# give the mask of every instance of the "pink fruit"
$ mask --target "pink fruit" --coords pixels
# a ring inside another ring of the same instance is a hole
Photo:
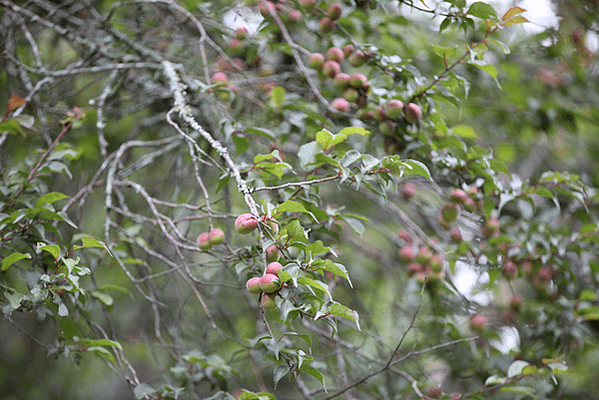
[[[454,189],[451,194],[450,197],[451,201],[457,204],[459,204],[463,205],[466,201],[468,198],[468,196],[464,190],[460,189]]]
[[[403,247],[402,247],[399,252],[399,258],[402,263],[409,263],[413,261],[415,257],[416,253],[414,247],[411,245],[407,245]]]
[[[376,107],[373,111],[373,116],[374,118],[377,122],[381,122],[387,119],[386,113],[382,107]]]
[[[259,10],[261,15],[266,19],[270,19],[272,18],[271,11],[276,13],[276,7],[274,3],[270,1],[262,1],[259,6]]]
[[[422,116],[422,112],[420,108],[417,104],[413,103],[408,103],[410,104],[406,105],[404,110],[405,116],[407,121],[411,123],[415,123],[419,121],[420,120]]]
[[[280,256],[280,251],[277,245],[273,244],[266,249],[266,259],[267,263],[271,263],[279,260]]]
[[[328,17],[333,21],[337,20],[341,15],[342,14],[342,10],[341,6],[337,3],[333,3],[328,7],[327,12]]]
[[[350,104],[349,103],[346,99],[342,98],[336,98],[331,102],[331,106],[338,111],[343,113],[347,113],[348,112],[350,108]]]
[[[348,57],[348,58],[350,65],[356,68],[360,67],[366,62],[367,58],[365,54],[362,51],[358,50],[354,52]]]
[[[268,264],[265,271],[265,274],[270,274],[274,275],[278,277],[279,272],[283,267],[280,263],[275,261]]]
[[[309,66],[314,69],[317,70],[321,70],[325,61],[325,57],[323,54],[317,53],[313,53],[310,57],[309,62]]]
[[[365,76],[363,74],[359,73],[355,73],[351,75],[350,76],[350,85],[357,88],[362,88],[364,84],[367,80]]]
[[[251,293],[261,293],[262,289],[260,287],[260,282],[261,278],[259,277],[252,277],[246,282],[246,286],[247,290]]]
[[[335,61],[330,60],[326,60],[323,65],[322,70],[323,75],[324,75],[331,78],[335,76],[340,73],[341,68],[339,63]],[[351,76],[350,78],[350,84],[351,82]]]
[[[328,34],[332,32],[334,30],[335,26],[335,22],[331,20],[331,19],[327,17],[323,17],[319,22],[319,28],[321,33],[324,34]]]
[[[252,232],[256,229],[258,225],[258,221],[251,213],[240,214],[236,220],[235,225],[237,232],[241,234],[248,234]]]
[[[326,56],[327,60],[335,61],[339,63],[341,63],[344,59],[344,54],[342,50],[336,47],[332,47],[327,50]]]
[[[294,23],[300,22],[303,16],[301,11],[297,9],[291,9],[287,14],[287,18],[289,22]]]
[[[412,182],[408,182],[402,186],[401,192],[404,199],[404,200],[408,201],[410,200],[416,195],[417,189],[416,185]]]
[[[462,242],[463,240],[461,232],[459,228],[458,228],[455,227],[450,229],[450,237],[452,241],[453,242],[458,244]]]
[[[353,53],[355,49],[354,45],[350,44],[346,44],[348,45],[344,46],[343,51],[345,57],[348,57]]]
[[[242,40],[246,39],[248,34],[248,29],[245,27],[240,27],[235,30],[235,36],[237,39]]]
[[[417,262],[413,261],[408,264],[408,266],[407,271],[410,276],[416,275],[416,274],[424,272],[424,268]]]
[[[224,243],[224,233],[222,229],[218,228],[213,228],[209,233],[209,241],[211,246],[219,245],[220,244]]]
[[[349,81],[350,77],[347,73],[339,72],[335,77],[333,81],[333,84],[337,89],[342,90],[346,88],[349,84]]]
[[[396,127],[394,122],[390,120],[384,120],[378,124],[378,127],[381,133],[386,136],[393,136],[395,133],[395,129]],[[375,114],[376,116],[376,112],[375,110]]]
[[[197,239],[197,244],[200,249],[204,250],[208,250],[213,246],[210,242],[210,237],[208,232],[203,232],[205,233],[200,234]]]
[[[273,274],[268,274],[268,273],[263,275],[260,279],[260,289],[265,292],[268,293],[272,293],[276,291],[280,288],[280,282],[277,276]]]
[[[216,72],[212,77],[212,83],[218,85],[225,85],[229,82],[229,78],[228,77],[225,73],[221,72]]]
[[[481,332],[487,328],[488,324],[486,317],[480,314],[474,314],[470,319],[470,326],[473,330]]]
[[[394,100],[390,100],[385,104],[384,109],[387,116],[391,119],[395,119],[399,117],[403,111],[404,103],[399,100],[398,100],[392,99]]]
[[[430,263],[430,267],[433,272],[438,274],[442,272],[444,264],[444,259],[442,255],[437,253],[431,257]]]
[[[518,269],[514,262],[510,261],[508,261],[503,264],[502,269],[502,273],[507,280],[511,280],[517,277],[518,275]]]
[[[414,260],[423,265],[426,265],[430,263],[432,256],[432,254],[428,247],[421,247],[417,253]]]
[[[271,311],[277,308],[276,301],[275,302],[276,295],[274,294],[264,293],[261,298],[261,303],[262,305],[266,311]]]

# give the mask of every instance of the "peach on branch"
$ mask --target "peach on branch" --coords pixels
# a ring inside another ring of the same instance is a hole
[[[427,265],[431,262],[432,254],[428,247],[421,247],[418,251],[415,257],[415,261],[423,265]]]
[[[470,327],[475,331],[480,332],[484,331],[487,328],[488,324],[487,318],[484,315],[480,314],[475,314],[471,316],[470,321]]]
[[[343,93],[343,98],[349,102],[352,103],[356,103],[359,97],[359,95],[358,91],[354,88],[347,88]]]
[[[197,244],[200,249],[204,250],[208,250],[213,246],[210,242],[210,236],[208,232],[204,232],[199,235],[197,239]]]
[[[457,219],[459,212],[459,206],[456,204],[450,201],[445,204],[442,210],[442,216],[443,220],[449,223],[453,222]]]
[[[271,311],[277,308],[276,301],[275,302],[276,296],[276,294],[272,293],[263,293],[261,299],[261,303],[265,310],[267,311]]]
[[[425,269],[422,265],[415,261],[413,261],[408,264],[407,271],[410,276],[412,276],[419,273],[423,273]]]
[[[450,229],[450,237],[452,241],[453,242],[458,244],[462,242],[463,240],[463,238],[460,229],[456,227]]]
[[[246,286],[247,290],[251,293],[261,293],[262,291],[260,284],[261,278],[259,277],[252,277],[246,282]]]
[[[314,69],[317,70],[321,70],[325,61],[325,57],[323,54],[319,53],[314,53],[310,56],[309,61],[309,66]]]
[[[512,280],[518,276],[518,269],[514,262],[512,261],[507,261],[503,264],[502,269],[502,273],[504,277],[508,280]]]
[[[406,120],[411,123],[415,123],[419,121],[422,117],[422,112],[420,108],[417,104],[413,103],[410,103],[405,106],[404,112]]]
[[[218,85],[222,85],[222,86],[226,85],[229,81],[228,75],[222,72],[217,72],[212,76],[211,81],[212,79],[212,84]]]
[[[444,259],[442,255],[438,253],[436,253],[431,257],[430,262],[430,268],[433,272],[438,274],[442,272],[443,271],[444,263]]]
[[[340,73],[341,68],[339,63],[335,61],[330,60],[326,60],[328,61],[325,61],[322,68],[322,72],[324,76],[333,78],[335,76]],[[351,83],[351,76],[350,78],[350,85]]]
[[[407,201],[411,200],[416,194],[417,190],[417,189],[416,185],[412,182],[408,182],[403,185],[401,191],[403,199]]]
[[[392,99],[387,102],[384,107],[385,113],[389,119],[395,119],[397,118],[401,115],[403,111],[404,105],[400,100]]]
[[[348,56],[348,60],[351,66],[357,68],[361,67],[366,61],[368,57],[364,54],[364,52],[357,50],[352,53],[352,54]]]
[[[416,253],[415,248],[411,245],[407,245],[403,247],[402,247],[399,252],[399,258],[402,263],[409,263],[414,260]]]
[[[383,108],[381,107],[376,107],[373,111],[373,115],[374,119],[378,122],[381,122],[387,119],[387,116]]]
[[[259,5],[259,11],[262,16],[266,19],[268,20],[272,18],[271,11],[276,13],[277,9],[274,3],[270,1],[262,1]]]
[[[297,23],[301,20],[303,16],[301,11],[297,9],[292,9],[288,11],[287,16],[287,21],[289,21],[291,23]]]
[[[367,79],[363,74],[359,73],[355,73],[351,75],[350,76],[350,85],[357,88],[363,88],[364,83],[368,80]]]
[[[256,229],[258,225],[258,221],[253,215],[249,213],[245,213],[238,216],[236,220],[235,225],[237,232],[241,234],[248,234],[252,232]]]
[[[327,9],[327,16],[333,21],[337,20],[341,15],[342,14],[342,10],[341,6],[337,3],[332,3]]]
[[[245,40],[247,37],[248,33],[248,29],[245,27],[240,27],[235,30],[235,37],[240,40]]]
[[[223,230],[219,228],[213,228],[209,233],[209,242],[211,246],[219,245],[220,244],[224,243],[224,238],[225,238]]]
[[[340,63],[344,60],[344,54],[342,50],[336,47],[332,47],[327,50],[326,55],[326,59]]]
[[[346,58],[348,57],[354,52],[355,48],[353,44],[348,44],[344,46],[343,51],[344,55]]]
[[[279,271],[284,267],[279,262],[275,261],[268,264],[265,271],[265,274],[270,274],[274,275],[278,277]]]
[[[277,222],[274,218],[270,217],[263,217],[263,221],[266,226],[266,229],[270,234],[275,235],[279,232],[279,226]]]
[[[273,244],[266,249],[266,259],[267,263],[271,263],[279,260],[280,256],[280,251],[277,245]]]
[[[346,73],[341,72],[334,76],[333,84],[337,89],[342,90],[346,88],[349,84],[349,82],[350,76]]]
[[[394,122],[390,120],[382,120],[378,125],[378,127],[381,133],[386,136],[391,136],[395,134],[395,129],[396,127]],[[376,111],[375,114],[376,116]]]
[[[465,204],[465,203],[468,198],[468,196],[464,190],[460,189],[454,189],[451,194],[450,196],[450,200],[455,203],[461,205]]]
[[[335,22],[331,20],[331,19],[327,17],[323,17],[319,22],[319,28],[321,33],[324,34],[328,34],[332,32],[334,30],[335,26]]]
[[[273,274],[265,273],[260,279],[260,289],[265,292],[268,293],[272,293],[280,289],[281,285],[279,280],[277,276]]]
[[[307,11],[305,12],[311,13],[315,10],[316,6],[316,0],[301,0],[300,3],[300,5]]]
[[[350,109],[350,105],[348,101],[346,99],[342,98],[335,98],[331,103],[331,107],[340,112],[347,113]]]

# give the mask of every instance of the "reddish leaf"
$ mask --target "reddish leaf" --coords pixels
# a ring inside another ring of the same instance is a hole
[[[9,113],[15,110],[21,106],[22,104],[26,103],[26,100],[21,97],[17,95],[12,95],[8,102],[7,101],[8,111]]]
[[[503,21],[505,21],[517,15],[527,11],[527,10],[524,9],[516,6],[511,8],[503,15],[502,20]]]

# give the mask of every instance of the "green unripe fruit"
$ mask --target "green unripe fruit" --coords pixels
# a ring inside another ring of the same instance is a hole
[[[262,305],[266,311],[271,311],[277,308],[276,301],[275,302],[276,295],[274,294],[265,293],[262,295],[261,302]]]
[[[335,77],[333,81],[333,85],[339,90],[343,90],[349,85],[349,81],[350,77],[347,73],[339,72]]]
[[[410,245],[409,245],[402,247],[399,252],[399,258],[401,262],[407,264],[414,260],[416,253],[414,247]]]
[[[260,289],[266,293],[272,293],[280,289],[280,282],[277,276],[273,274],[268,274],[268,273],[263,275],[260,279]]]
[[[356,103],[359,97],[359,94],[357,90],[353,88],[349,88],[344,91],[343,96],[344,99],[351,103]]]
[[[224,243],[224,238],[225,238],[223,230],[219,228],[213,228],[209,233],[209,241],[212,247],[213,246],[218,245]]]
[[[394,99],[387,102],[384,107],[385,114],[386,114],[388,118],[392,119],[396,119],[397,118],[402,114],[404,105],[400,100],[396,100]]]
[[[260,287],[260,282],[261,278],[259,277],[251,277],[246,283],[246,287],[249,292],[257,294],[262,292],[262,290]]]
[[[213,246],[210,242],[210,237],[208,232],[204,232],[198,236],[197,243],[198,247],[203,250],[208,250]]]
[[[273,244],[266,249],[266,259],[267,263],[271,263],[279,260],[280,256],[280,251],[277,245]]]
[[[315,10],[316,6],[316,0],[301,0],[300,3],[300,5],[307,11],[305,12],[311,13]]]
[[[361,67],[365,63],[367,58],[365,54],[362,51],[358,50],[349,55],[348,58],[349,62],[351,66],[357,68]]]
[[[309,61],[309,66],[313,69],[317,70],[321,70],[325,61],[325,57],[323,54],[319,53],[314,53],[310,56]]]
[[[442,255],[437,253],[431,257],[430,263],[430,267],[433,272],[438,274],[442,272],[444,264],[444,259]]]
[[[270,234],[275,235],[279,232],[279,226],[277,222],[273,218],[267,217],[264,221],[267,230]]]
[[[432,254],[428,247],[421,247],[415,257],[415,261],[416,261],[422,265],[427,265],[431,262]]]
[[[224,86],[225,85],[229,82],[229,78],[228,78],[227,74],[226,74],[222,72],[216,72],[212,77],[212,84]]]
[[[333,3],[328,7],[327,12],[328,17],[333,21],[337,20],[341,15],[342,14],[342,10],[341,6],[337,3]]]
[[[367,80],[365,76],[363,74],[359,73],[355,73],[351,75],[350,76],[350,85],[356,88],[362,88]]]
[[[319,24],[319,28],[321,33],[324,34],[328,34],[332,32],[334,30],[335,26],[335,22],[331,20],[331,19],[327,17],[323,17],[320,21]]]
[[[241,234],[248,234],[252,232],[257,228],[258,224],[258,220],[254,218],[252,214],[247,213],[239,215],[236,220],[235,225],[237,232]]]
[[[449,223],[453,222],[457,219],[459,212],[459,206],[456,204],[450,201],[445,204],[442,210],[442,214],[443,220]]]

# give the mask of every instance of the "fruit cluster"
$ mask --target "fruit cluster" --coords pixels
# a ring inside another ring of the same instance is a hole
[[[407,270],[409,275],[415,278],[418,282],[422,283],[435,284],[445,277],[444,270],[445,260],[442,254],[432,252],[428,246],[415,244],[412,240],[411,235],[404,231],[400,236],[406,243],[399,251],[399,259],[403,264],[407,265]]]
[[[265,310],[274,310],[277,306],[275,300],[277,293],[281,287],[282,283],[279,277],[279,273],[283,267],[278,261],[281,255],[280,250],[277,244],[273,244],[266,248],[265,254],[267,266],[262,277],[252,277],[246,283],[247,290],[251,293],[261,294],[260,300]],[[247,213],[238,216],[235,223],[235,227],[238,233],[243,234],[247,234],[251,233],[258,228],[259,220],[251,214]],[[262,220],[268,233],[273,234],[277,234],[279,229],[277,222],[273,219],[269,217],[263,217]]]
[[[197,244],[200,249],[205,250],[210,250],[213,246],[218,245],[224,243],[224,233],[222,229],[219,228],[215,228],[208,232],[204,232],[199,235],[197,239]]]

